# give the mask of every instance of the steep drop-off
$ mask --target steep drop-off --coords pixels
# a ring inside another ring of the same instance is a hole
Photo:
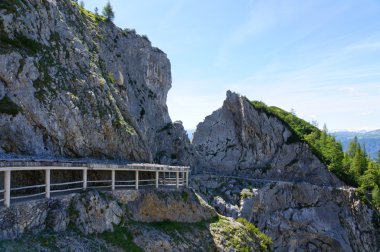
[[[191,185],[222,214],[233,217],[243,217],[255,224],[264,232],[273,238],[273,250],[278,251],[380,251],[380,232],[378,211],[360,201],[353,188],[345,187],[343,183],[333,175],[314,153],[308,144],[297,139],[287,125],[277,117],[255,108],[248,99],[235,93],[227,92],[227,97],[222,107],[214,112],[198,125],[192,144],[197,152],[200,166],[196,167],[197,176],[193,176]]]
[[[171,86],[170,62],[162,51],[153,47],[148,39],[128,30],[122,30],[111,23],[80,7],[72,1],[11,0],[1,3],[0,18],[0,152],[78,157],[91,157],[180,164],[187,158],[183,148],[189,143],[181,123],[172,124],[166,105],[167,93]]]

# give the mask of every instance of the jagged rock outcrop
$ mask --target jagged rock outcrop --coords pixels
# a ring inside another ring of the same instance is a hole
[[[360,201],[354,189],[312,185],[308,183],[274,182],[261,184],[256,181],[210,175],[196,175],[191,182],[191,186],[213,205],[219,213],[235,217],[243,217],[253,223],[262,231],[273,238],[272,251],[380,251],[380,217],[376,211]],[[238,209],[237,213],[227,209]]]
[[[72,1],[62,1],[17,0],[1,2],[0,14],[0,152],[78,157],[94,157],[140,161],[153,161],[167,163],[185,163],[187,158],[183,148],[187,145],[188,140],[180,123],[172,124],[167,109],[166,102],[167,94],[171,86],[170,62],[162,51],[153,47],[148,39],[140,36],[131,31],[121,29],[88,11],[80,7]]]
[[[184,189],[183,191],[147,190],[121,190],[110,193],[104,193],[96,191],[90,191],[80,194],[74,194],[51,200],[47,199],[12,205],[10,208],[0,207],[0,240],[17,238],[26,233],[31,233],[35,234],[46,229],[51,229],[55,231],[64,231],[70,223],[79,229],[83,234],[101,233],[101,232],[113,230],[113,226],[120,224],[123,219],[141,222],[152,222],[173,221],[187,223],[192,223],[199,222],[210,219],[217,216],[215,210],[197,197],[191,190]]]
[[[0,251],[18,251],[27,249],[41,251],[129,251],[133,248],[137,251],[168,251],[238,251],[249,248],[258,251],[262,245],[262,237],[247,226],[230,218],[217,215],[214,209],[196,195],[192,190],[186,189],[180,191],[174,190],[122,190],[111,192],[88,191],[80,194],[74,194],[54,199],[47,199],[12,205],[10,208],[0,208]],[[9,239],[17,239],[10,242]]]
[[[256,109],[246,98],[228,91],[223,107],[214,112],[198,125],[192,142],[198,154],[198,161],[201,165],[195,170],[200,174],[192,178],[191,186],[197,191],[221,213],[233,217],[240,216],[248,219],[273,239],[274,243],[272,247],[274,251],[380,251],[380,229],[378,212],[360,201],[354,188],[343,188],[344,183],[337,179],[317,157],[306,143],[295,141],[289,128],[279,118]],[[215,175],[207,175],[208,171]]]
[[[217,174],[246,176],[253,178],[266,178],[274,180],[297,181],[306,181],[310,183],[321,185],[337,185],[342,184],[312,152],[307,143],[297,142],[292,143],[288,141],[293,133],[277,118],[255,109],[247,99],[235,93],[229,91],[222,107],[214,112],[198,125],[192,142],[200,158],[200,165],[195,172],[213,172]]]
[[[341,189],[311,185],[306,183],[295,184],[285,183],[278,183],[274,185],[267,185],[258,191],[258,195],[252,199],[249,204],[244,204],[241,215],[256,224],[264,232],[273,238],[273,250],[280,251],[380,251],[380,218],[375,211],[359,200],[354,189]]]

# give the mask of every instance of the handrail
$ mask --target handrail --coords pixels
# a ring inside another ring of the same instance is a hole
[[[67,192],[70,191],[78,190],[82,190],[83,189],[78,187],[76,188],[63,189],[57,190],[52,190],[51,193]]]
[[[87,181],[87,183],[105,183],[112,182],[112,180],[97,180],[93,181]]]
[[[57,183],[51,184],[51,186],[59,186],[66,185],[79,184],[84,182],[82,181],[74,181],[76,182],[71,182]]]
[[[46,198],[50,198],[51,193],[58,193],[91,188],[111,188],[111,190],[123,187],[135,187],[136,190],[141,186],[154,186],[157,188],[162,185],[167,186],[176,186],[177,189],[180,186],[188,186],[188,182],[190,166],[174,166],[153,164],[133,163],[124,164],[94,163],[64,162],[40,160],[34,161],[8,161],[0,160],[0,172],[4,172],[4,188],[0,192],[4,196],[0,200],[6,207],[10,206],[11,200],[25,199],[37,196],[44,195]],[[11,188],[11,173],[16,171],[18,172],[29,171],[45,171],[45,184],[17,187]],[[51,183],[51,170],[78,171],[82,171],[82,180],[56,183]],[[111,179],[103,180],[88,180],[88,171],[111,171]],[[116,178],[116,172],[123,172],[121,171],[135,172],[135,180],[122,180],[118,181]],[[45,188],[44,192],[33,194],[12,196],[11,192],[23,190],[35,189],[38,188]],[[139,172],[151,173],[155,173],[155,179],[139,179]],[[74,188],[54,189],[61,186],[73,187]]]
[[[11,191],[22,190],[36,188],[45,187],[45,184],[41,184],[43,185],[36,185],[21,187],[12,188],[10,189]]]
[[[20,196],[13,196],[10,198],[15,199],[19,199],[33,197],[41,195],[43,195],[46,193],[44,192],[41,193],[31,194]]]

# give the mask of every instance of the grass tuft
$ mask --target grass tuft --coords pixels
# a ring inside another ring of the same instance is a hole
[[[5,96],[4,98],[0,100],[0,113],[8,114],[9,115],[16,116],[21,110],[22,109],[11,100],[10,101],[9,97]]]

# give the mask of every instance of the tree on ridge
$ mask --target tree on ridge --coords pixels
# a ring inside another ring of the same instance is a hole
[[[113,9],[109,1],[108,1],[106,5],[103,9],[102,14],[106,17],[107,21],[113,21],[114,17],[114,14]]]

